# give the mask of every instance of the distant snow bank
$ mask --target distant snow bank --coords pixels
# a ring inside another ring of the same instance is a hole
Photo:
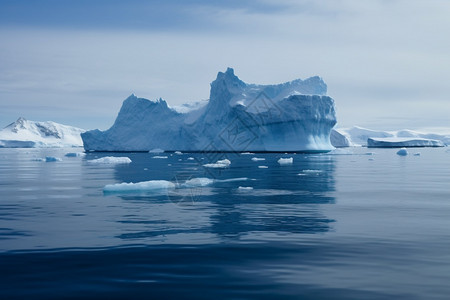
[[[330,138],[334,147],[362,146],[377,147],[441,147],[446,145],[450,145],[450,128],[444,133],[427,133],[420,131],[409,130],[389,131],[381,131],[373,130],[357,126],[349,128],[338,128],[332,130]]]
[[[49,121],[45,122],[36,122],[25,119],[21,117],[16,121],[10,124],[1,130],[0,131],[0,147],[7,148],[51,148],[74,147],[82,147],[83,143],[80,134],[86,130]]]

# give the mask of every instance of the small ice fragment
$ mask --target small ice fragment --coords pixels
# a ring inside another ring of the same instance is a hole
[[[182,161],[182,159],[178,159],[178,161]]]
[[[374,158],[370,158],[367,160],[371,161],[374,161]]]
[[[366,152],[365,155],[375,155],[375,153],[373,152]]]
[[[401,148],[398,152],[397,150],[397,155],[402,156],[407,156],[408,154],[408,152],[406,148]]]
[[[32,161],[34,161],[43,162],[47,160],[43,158],[42,158],[33,158]]]
[[[205,167],[212,168],[226,168],[230,166],[231,162],[231,161],[227,159],[222,159],[224,160],[219,160],[215,163],[204,164],[203,166]]]
[[[144,168],[145,171],[149,170],[147,169],[149,168]]]
[[[45,161],[48,162],[54,162],[61,161],[61,159],[56,157],[50,156],[46,156]]]
[[[207,178],[194,178],[187,180],[183,185],[183,186],[188,187],[200,187],[207,186],[213,183],[214,181],[213,179]]]
[[[239,186],[238,189],[241,190],[253,190],[253,187],[249,187]]]
[[[66,153],[65,156],[68,157],[83,157],[87,154],[79,152],[78,152],[69,152],[71,153]]]
[[[289,158],[280,158],[278,161],[279,164],[281,165],[285,165],[292,164],[293,162],[293,158],[291,157]]]
[[[167,156],[154,156],[151,158],[156,159],[166,159],[169,157]]]
[[[150,149],[149,153],[163,153],[164,151],[165,150],[158,148],[156,148],[151,150]]]
[[[267,169],[268,167],[269,166],[260,165],[262,166],[258,166],[258,168],[263,169]]]
[[[178,155],[182,155],[184,154],[180,151],[175,151],[174,154]]]
[[[415,156],[420,156],[422,154],[419,152],[412,154]]]
[[[266,159],[264,158],[260,158],[254,157],[250,160],[255,161],[263,161]]]
[[[189,157],[189,158],[186,159],[188,160],[194,160],[194,158],[193,157]]]
[[[305,170],[301,171],[304,173],[320,173],[323,171],[321,170],[307,169]]]
[[[168,164],[168,166],[172,166],[172,164]]]
[[[89,160],[86,162],[93,164],[127,164],[132,162],[130,158],[126,157],[116,157],[108,156],[106,157],[99,158],[97,159]]]
[[[241,155],[252,155],[255,153],[248,152],[245,152],[241,153]]]

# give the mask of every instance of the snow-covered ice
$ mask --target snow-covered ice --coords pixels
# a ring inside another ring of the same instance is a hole
[[[253,190],[253,187],[250,187],[240,186],[239,185],[238,190]]]
[[[156,159],[166,159],[169,157],[167,156],[154,156],[151,158]]]
[[[49,121],[45,122],[36,122],[25,119],[21,117],[16,121],[10,124],[1,130],[0,131],[0,147],[11,148],[26,148],[75,147],[82,147],[83,143],[80,134],[85,131],[82,129]]]
[[[260,165],[262,166],[258,166],[258,168],[263,169],[267,169],[268,167],[269,166]]]
[[[106,185],[103,190],[106,193],[112,193],[133,192],[143,192],[148,191],[161,190],[174,189],[175,185],[173,182],[164,180],[152,180],[148,181],[134,183],[123,183]]]
[[[234,152],[241,151],[251,152],[260,151],[328,151],[333,149],[330,140],[330,131],[336,123],[334,100],[327,95],[327,86],[320,77],[312,77],[305,80],[298,79],[290,82],[274,85],[265,85],[247,84],[235,76],[233,69],[229,68],[226,72],[219,72],[215,81],[212,82],[209,100],[203,105],[194,105],[191,110],[188,106],[180,111],[172,108],[162,99],[152,101],[132,95],[125,100],[113,126],[105,131],[93,130],[82,134],[85,149],[97,151],[148,151],[155,148],[164,149],[168,151],[230,151]]]
[[[255,161],[263,161],[266,159],[264,158],[260,158],[254,157],[250,160],[257,162]]]
[[[130,158],[126,157],[118,157],[106,156],[108,157],[104,157],[96,159],[91,160],[87,160],[88,163],[95,164],[127,164],[132,162]]]
[[[209,168],[227,168],[231,165],[231,161],[227,159],[222,159],[224,160],[219,160],[215,163],[204,164],[203,166]]]
[[[291,157],[289,158],[280,158],[278,161],[279,164],[281,165],[285,165],[292,164],[293,162],[293,158]]]

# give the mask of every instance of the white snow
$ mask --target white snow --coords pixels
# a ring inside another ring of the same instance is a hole
[[[257,162],[255,161],[263,161],[266,159],[264,158],[260,158],[254,157],[250,160]]]
[[[407,156],[408,154],[408,152],[406,148],[401,148],[401,149],[397,151],[397,155],[402,156]]]
[[[210,99],[203,105],[187,105],[173,109],[163,100],[152,101],[132,95],[125,100],[114,124],[110,129],[105,131],[93,130],[82,134],[85,149],[97,151],[145,151],[156,148],[171,151],[230,151],[234,152],[279,151],[328,151],[334,149],[330,142],[330,131],[336,123],[334,100],[326,95],[327,88],[321,77],[314,77],[304,80],[296,80],[282,84],[272,85],[247,84],[235,76],[233,69],[228,68],[226,72],[219,72],[215,81],[211,83]]]
[[[118,157],[106,156],[108,157],[104,157],[92,160],[87,160],[88,163],[95,164],[127,164],[132,162],[130,158],[126,157]]]
[[[282,165],[288,165],[293,163],[293,158],[291,157],[289,158],[280,158],[278,161],[279,164]]]
[[[152,180],[148,181],[134,183],[123,183],[106,185],[103,190],[103,191],[107,193],[128,192],[141,192],[157,190],[164,190],[171,189],[175,188],[175,184],[169,181],[163,180]]]
[[[82,129],[49,121],[45,122],[36,122],[25,119],[21,117],[16,121],[10,124],[1,130],[0,131],[0,147],[13,148],[26,148],[75,147],[82,147],[83,143],[80,134],[85,131]]]
[[[227,159],[222,159],[224,160],[219,160],[215,163],[204,164],[203,166],[209,168],[227,168],[231,165],[231,161]]]

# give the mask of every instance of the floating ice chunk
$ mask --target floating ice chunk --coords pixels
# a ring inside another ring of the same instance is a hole
[[[444,147],[444,143],[439,140],[428,139],[415,137],[413,138],[368,138],[367,142],[367,146],[369,147],[376,148],[374,147],[382,148],[405,147]]]
[[[249,152],[245,152],[241,153],[241,155],[252,155],[255,153]]]
[[[106,193],[113,193],[134,192],[141,192],[159,190],[175,189],[175,184],[169,181],[163,180],[151,180],[147,181],[135,183],[126,183],[114,184],[106,185],[103,190]]]
[[[194,160],[194,158],[192,157],[188,157],[187,160]]]
[[[370,158],[367,160],[371,161],[374,161],[374,158]]]
[[[99,158],[97,159],[89,160],[86,162],[93,164],[128,164],[132,162],[130,158],[126,157],[116,157],[108,156],[106,157]]]
[[[308,169],[304,170],[301,171],[304,173],[319,173],[323,172],[322,170]]]
[[[231,161],[227,159],[222,159],[224,160],[219,160],[215,163],[206,164],[202,165],[205,167],[212,168],[226,168],[230,166],[231,162]]]
[[[415,156],[420,156],[422,154],[419,152],[412,154]]]
[[[279,164],[282,165],[288,165],[293,163],[293,158],[291,157],[289,158],[280,158],[278,161]]]
[[[157,148],[150,150],[149,153],[164,153],[164,150],[159,148]]]
[[[71,153],[66,153],[65,156],[68,157],[83,157],[87,154],[79,152],[78,152],[69,152]]]
[[[267,169],[268,167],[269,166],[260,165],[262,166],[258,166],[258,168],[263,169]]]
[[[238,190],[253,190],[253,187],[248,187],[240,186],[239,185]]]
[[[194,178],[187,180],[183,185],[183,186],[188,187],[200,187],[207,186],[213,184],[214,180],[209,178]]]
[[[178,155],[182,155],[184,154],[180,151],[175,151],[174,154]]]
[[[373,152],[366,152],[365,155],[375,155],[375,153]]]
[[[166,159],[169,157],[167,156],[154,156],[151,158],[156,159]]]
[[[266,159],[264,158],[260,158],[254,157],[250,160],[255,161],[263,161]]]
[[[402,156],[407,156],[408,154],[408,152],[406,148],[401,148],[401,149],[397,151],[397,155]]]
[[[50,156],[46,156],[45,161],[48,162],[53,162],[62,161],[61,159],[56,157]]]
[[[215,180],[215,182],[231,182],[242,181],[246,181],[250,179],[246,177],[241,177],[239,178],[232,178],[219,180]]]

